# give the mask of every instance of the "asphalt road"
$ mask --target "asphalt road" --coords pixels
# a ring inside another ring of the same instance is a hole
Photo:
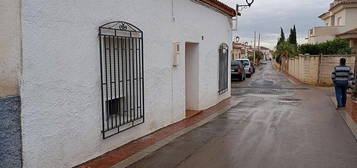
[[[182,168],[357,168],[357,143],[346,125],[335,109],[326,90],[295,83],[282,74],[273,70],[270,63],[259,68],[253,77],[245,81],[232,84],[232,96],[235,96],[240,103],[225,113],[204,125],[176,139],[157,151],[130,166],[134,168],[171,168],[175,167]]]

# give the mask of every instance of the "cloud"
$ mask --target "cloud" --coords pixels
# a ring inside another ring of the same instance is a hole
[[[309,29],[313,27],[322,25],[323,24],[318,17],[321,14],[327,11],[332,0],[255,0],[255,1],[251,8],[241,11],[242,15],[239,19],[238,24],[238,35],[241,37],[242,41],[247,41],[249,42],[253,40],[254,31],[256,31],[262,35],[262,43],[268,47],[273,49],[280,34],[280,27],[284,28],[286,36],[288,36],[290,28],[296,25],[297,29],[298,42],[303,43]],[[236,3],[245,4],[245,0],[219,0],[234,8]]]

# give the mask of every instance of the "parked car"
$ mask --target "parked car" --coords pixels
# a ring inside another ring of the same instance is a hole
[[[233,79],[237,79],[241,81],[242,81],[246,79],[246,75],[244,67],[242,61],[236,60],[235,60],[231,62],[231,77],[233,81]]]
[[[251,65],[252,64],[249,59],[237,59],[237,60],[242,62],[243,64],[246,76],[246,77],[250,78],[253,73]]]

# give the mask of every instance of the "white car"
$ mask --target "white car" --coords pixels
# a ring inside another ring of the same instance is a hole
[[[236,59],[240,61],[241,61],[244,67],[245,72],[247,77],[250,78],[252,74],[251,63],[249,59]]]

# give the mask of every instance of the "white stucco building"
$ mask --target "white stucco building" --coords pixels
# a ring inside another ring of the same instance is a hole
[[[357,14],[357,0],[334,0],[330,5],[329,11],[322,14],[318,17],[325,23],[325,26],[315,27],[309,30],[308,35],[308,43],[313,44],[321,43],[330,40],[337,38],[345,39],[350,41],[352,47],[357,48],[357,34],[355,30],[357,29],[357,20],[356,22]]]
[[[1,60],[5,62],[6,67],[0,66],[1,70],[0,97],[15,96],[21,99],[21,149],[22,167],[31,168],[73,167],[121,146],[133,140],[184,119],[186,110],[200,111],[208,108],[230,97],[230,61],[229,57],[232,46],[232,17],[236,15],[235,10],[216,0],[108,0],[104,1],[90,0],[63,0],[59,1],[43,0],[5,0],[0,2],[1,14],[0,28]]]
[[[246,58],[248,54],[246,54],[249,47],[248,45],[243,43],[233,42],[232,47],[232,54],[231,59],[234,60],[244,58]]]
[[[262,59],[265,60],[272,59],[273,58],[272,54],[272,50],[269,49],[269,48],[262,46],[258,47],[258,48],[261,53],[262,51],[263,57]]]

